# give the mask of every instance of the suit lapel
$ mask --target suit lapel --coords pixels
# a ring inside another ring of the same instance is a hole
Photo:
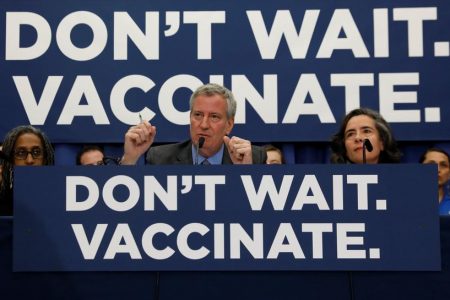
[[[177,163],[182,164],[193,164],[192,155],[192,144],[190,140],[180,144],[179,149],[177,156]]]
[[[226,165],[229,164],[233,164],[233,163],[229,155],[229,153],[227,147],[224,145],[223,155],[222,164]]]
[[[178,149],[180,150],[176,153],[178,153],[176,157],[178,165],[179,164],[193,164],[192,151],[192,144],[190,140],[189,140],[180,144]],[[226,165],[233,164],[229,155],[229,153],[226,147],[227,146],[224,146],[222,162],[222,164]]]

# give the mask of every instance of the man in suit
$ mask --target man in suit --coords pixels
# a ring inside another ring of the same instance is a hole
[[[234,119],[236,111],[236,102],[232,93],[226,88],[217,84],[207,84],[198,88],[192,95],[190,99],[190,140],[180,143],[151,147],[156,134],[156,127],[145,121],[129,129],[125,135],[124,153],[121,164],[126,165],[132,165],[136,163],[140,156],[148,150],[146,158],[148,164],[264,164],[267,156],[263,148],[251,145],[250,141],[234,136],[230,138],[229,135],[234,125]],[[199,145],[200,139],[204,139],[203,145]]]

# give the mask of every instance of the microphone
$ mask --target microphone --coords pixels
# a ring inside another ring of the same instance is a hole
[[[370,140],[366,138],[365,140],[364,138],[364,144],[368,152],[372,152],[373,150],[373,146],[370,141]]]
[[[366,138],[365,140],[364,138],[363,145],[363,164],[366,164],[366,149],[368,152],[372,152],[373,150],[373,146],[370,141],[370,140]]]
[[[200,150],[203,146],[205,142],[205,138],[204,137],[200,137],[198,141],[198,147]]]
[[[198,163],[199,153],[199,148],[200,150],[203,146],[205,142],[205,138],[204,137],[200,137],[196,146],[196,155],[194,164],[197,165],[198,165],[199,161]]]

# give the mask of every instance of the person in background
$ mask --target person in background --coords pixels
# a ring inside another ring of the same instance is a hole
[[[13,215],[13,195],[14,173],[14,168],[22,166],[33,166],[54,165],[54,150],[47,136],[40,130],[30,125],[23,125],[15,128],[9,131],[4,138],[2,150],[6,158],[1,164],[2,172],[2,178],[0,186],[0,215]]]
[[[341,124],[338,132],[332,137],[331,144],[332,155],[331,160],[332,163],[350,163],[359,164],[363,163],[363,143],[365,139],[369,140],[373,148],[371,152],[366,151],[366,164],[389,163],[399,163],[402,154],[398,148],[389,125],[378,112],[372,110],[367,108],[358,108],[348,113],[345,117]]]
[[[264,145],[263,148],[265,149],[267,156],[266,164],[285,164],[284,156],[283,155],[282,151],[278,148],[270,144],[266,145]]]
[[[418,161],[423,164],[437,164],[438,168],[438,190],[439,212],[440,215],[450,215],[450,196],[446,192],[446,186],[450,177],[450,161],[448,153],[442,149],[438,148],[430,148],[423,153]]]
[[[142,154],[148,150],[146,160],[148,164],[266,164],[266,153],[262,147],[253,146],[250,141],[234,136],[228,137],[232,130],[236,111],[236,102],[231,91],[220,85],[211,83],[199,87],[192,95],[189,102],[190,108],[190,139],[180,143],[151,147],[156,134],[156,127],[146,121],[142,121],[137,125],[130,128],[125,135],[124,154],[121,161],[121,165],[134,165]]]
[[[96,145],[86,145],[82,147],[82,148],[78,153],[76,159],[76,165],[91,166],[102,165],[106,164],[104,162],[104,152],[102,148]]]

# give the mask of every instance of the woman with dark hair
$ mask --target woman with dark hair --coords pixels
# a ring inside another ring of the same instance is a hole
[[[446,188],[448,181],[450,177],[450,161],[449,154],[445,150],[438,148],[430,148],[423,153],[420,158],[419,162],[423,164],[437,164],[438,168],[438,190],[439,212],[440,215],[450,215],[450,196],[446,192]]]
[[[389,125],[379,113],[367,108],[358,108],[348,113],[341,124],[338,132],[332,137],[331,146],[332,152],[331,163],[352,163],[359,164],[363,163],[363,143],[365,139],[369,140],[373,148],[372,151],[366,151],[366,161],[368,164],[387,163],[395,163],[399,162],[402,154],[398,148]]]
[[[13,211],[13,187],[14,167],[19,166],[31,166],[54,165],[54,151],[46,135],[40,130],[30,125],[25,125],[16,127],[7,133],[3,142],[3,152],[6,157],[1,164],[2,173],[1,176],[2,178],[0,186],[0,215],[12,215]]]

